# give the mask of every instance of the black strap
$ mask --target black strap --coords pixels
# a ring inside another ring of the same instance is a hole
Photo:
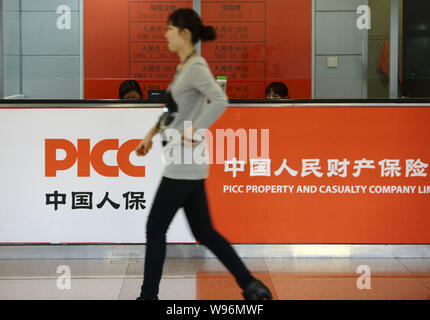
[[[170,91],[168,91],[167,94],[167,101],[166,106],[169,111],[174,113],[178,112],[178,108],[176,102],[174,100],[172,95]]]

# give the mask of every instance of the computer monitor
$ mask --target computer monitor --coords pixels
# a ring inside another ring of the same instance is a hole
[[[167,98],[166,91],[167,90],[148,90],[148,100],[156,100],[165,99]]]

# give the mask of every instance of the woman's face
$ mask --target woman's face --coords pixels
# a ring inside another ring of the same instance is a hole
[[[278,94],[274,92],[272,91],[274,90],[270,90],[268,94],[266,95],[266,99],[282,99],[282,97]]]
[[[168,43],[168,49],[173,52],[177,52],[181,48],[188,42],[185,38],[186,30],[181,30],[177,27],[172,25],[169,22],[165,36],[165,37]]]
[[[132,90],[130,91],[122,97],[124,98],[122,99],[133,100],[140,100],[141,98],[140,94],[136,91],[134,90]]]

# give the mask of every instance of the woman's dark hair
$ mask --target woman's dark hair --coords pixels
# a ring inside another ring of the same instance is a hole
[[[288,98],[288,88],[284,83],[280,82],[273,82],[269,84],[269,85],[266,89],[266,95],[270,93],[272,91],[277,94],[282,98]]]
[[[199,16],[194,10],[187,8],[180,8],[171,13],[168,18],[168,23],[174,26],[179,28],[181,30],[186,28],[190,31],[192,35],[192,40],[191,38],[193,44],[197,43],[200,39],[203,41],[210,41],[216,39],[216,32],[213,26],[209,26],[203,25]]]
[[[124,99],[124,96],[131,91],[136,91],[140,96],[142,99],[142,91],[140,86],[136,80],[127,80],[122,83],[121,84],[119,88],[119,99]]]

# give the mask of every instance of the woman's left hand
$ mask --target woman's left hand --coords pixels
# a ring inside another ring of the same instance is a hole
[[[190,126],[190,127],[185,128],[185,130],[182,134],[182,141],[184,145],[189,146],[194,146],[198,144],[199,142],[200,141],[193,140],[194,132],[195,134],[196,129],[194,126]]]

